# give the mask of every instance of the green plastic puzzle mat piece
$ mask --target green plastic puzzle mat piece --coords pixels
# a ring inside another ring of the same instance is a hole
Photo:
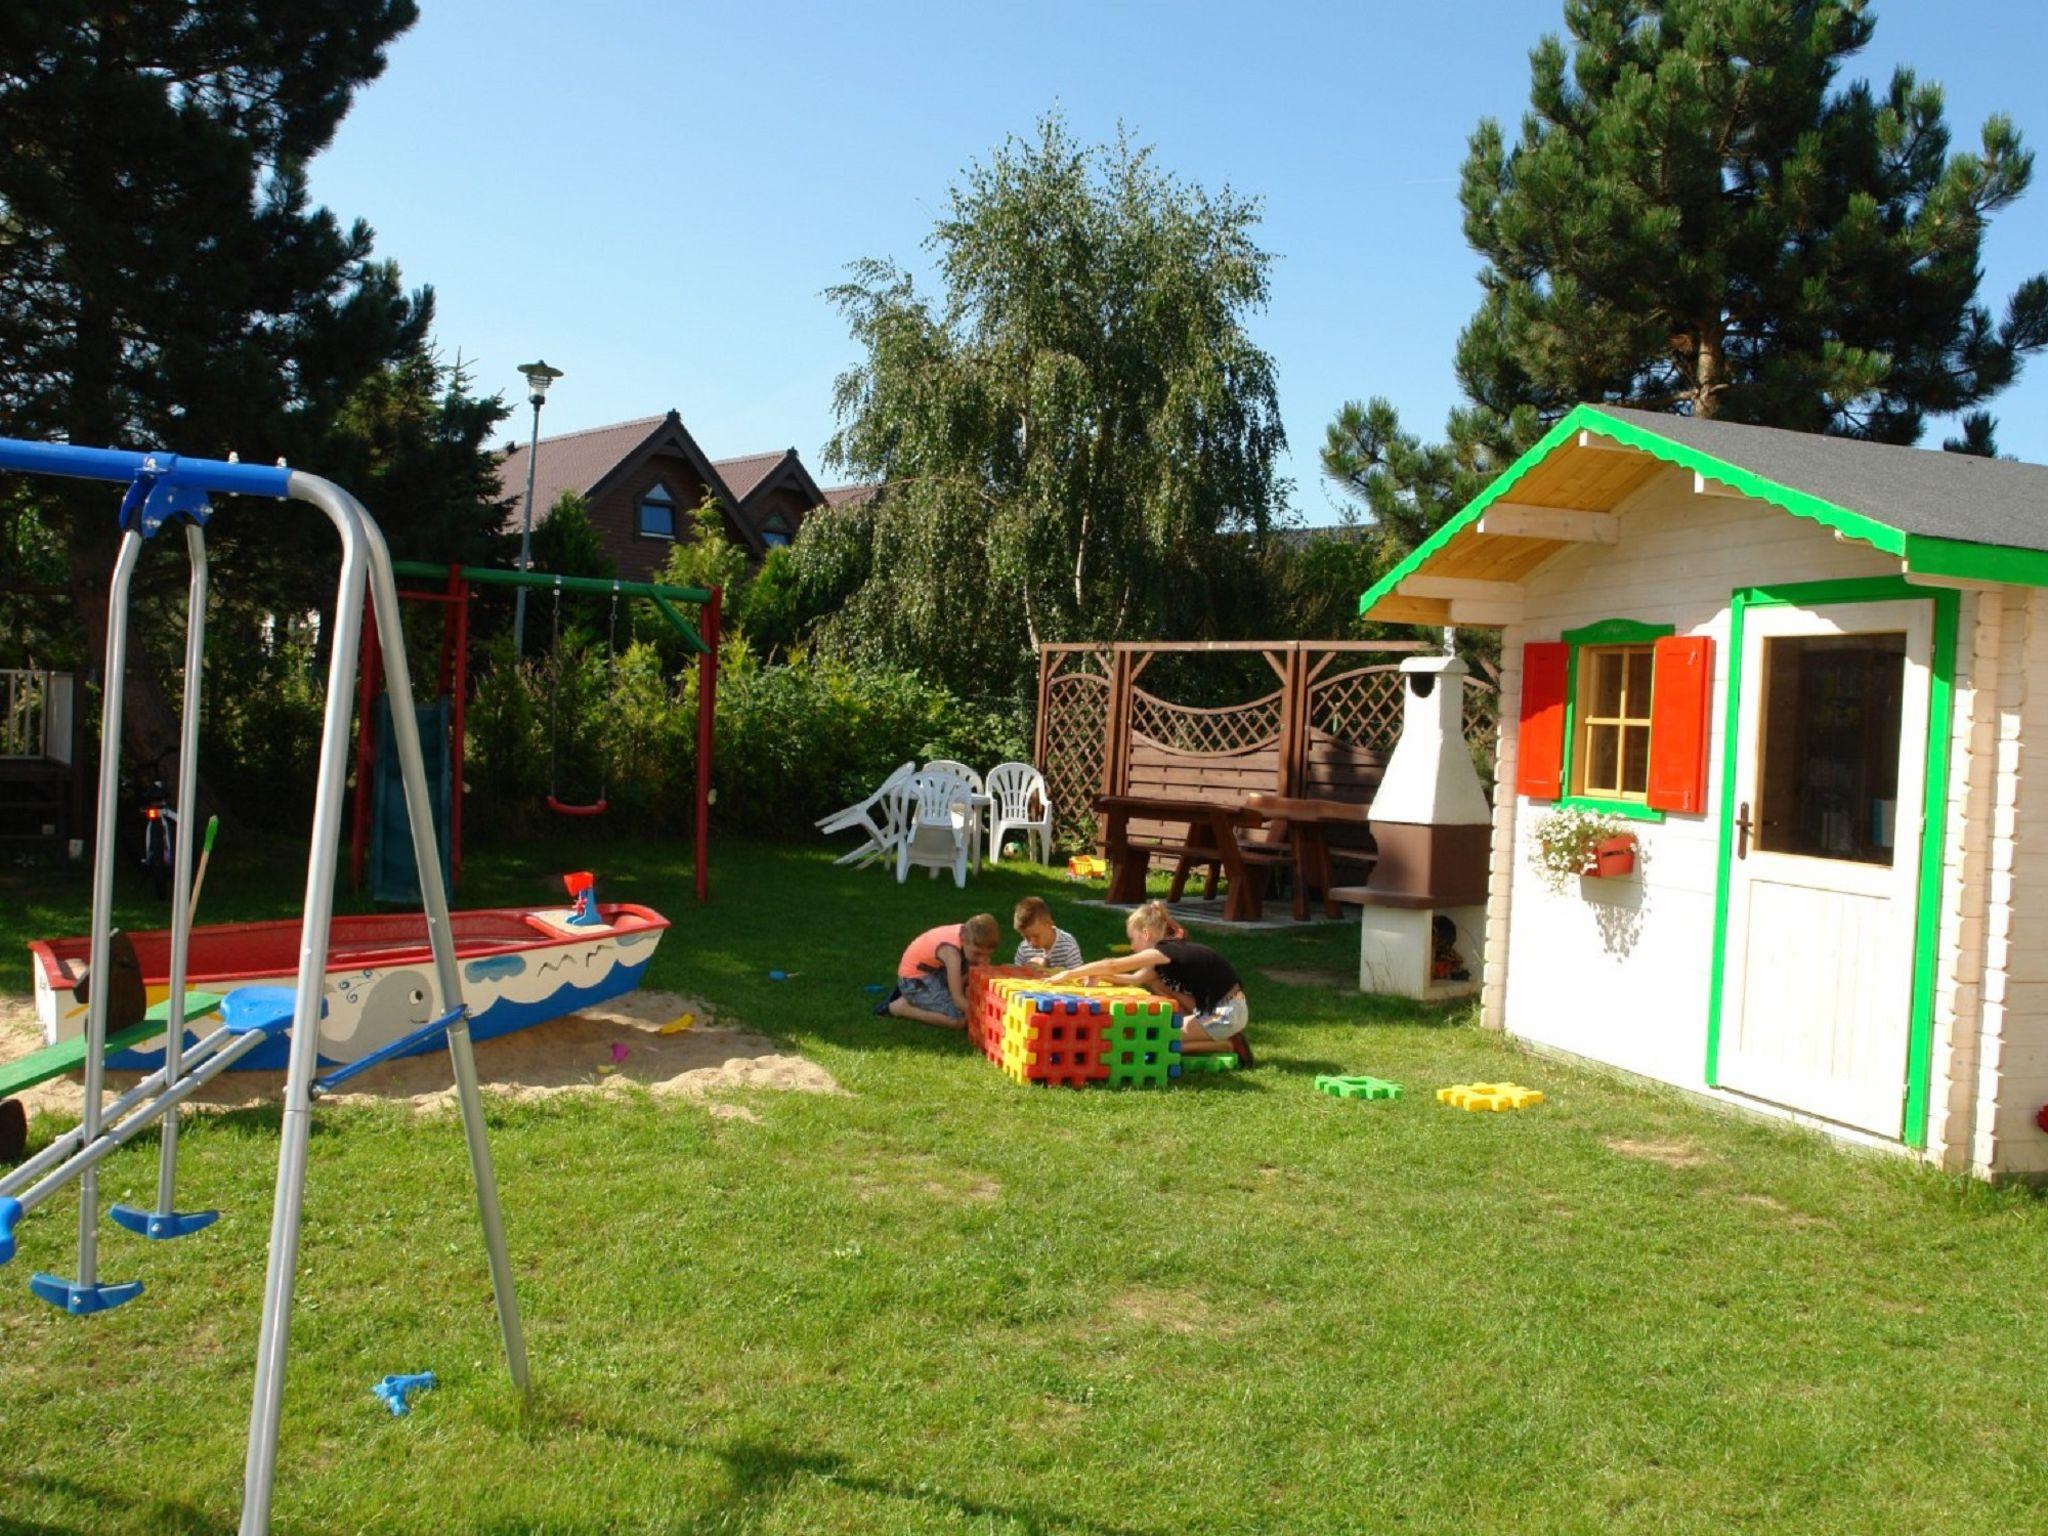
[[[1337,1098],[1372,1100],[1400,1100],[1403,1093],[1402,1087],[1397,1083],[1365,1075],[1320,1074],[1313,1081],[1317,1090]]]
[[[1235,1071],[1239,1065],[1235,1053],[1219,1052],[1183,1053],[1179,1058],[1182,1077],[1209,1074],[1221,1074]]]

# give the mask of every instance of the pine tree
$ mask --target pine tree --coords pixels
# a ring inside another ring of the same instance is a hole
[[[0,10],[0,432],[87,445],[162,446],[200,455],[317,464],[365,384],[390,365],[422,353],[432,313],[430,293],[402,291],[396,266],[375,260],[367,224],[346,226],[308,201],[305,162],[329,142],[355,91],[382,72],[385,47],[415,20],[413,0],[135,0],[118,8],[75,0],[41,0]],[[38,507],[65,535],[68,584],[89,656],[101,652],[118,492],[79,481],[37,484]],[[168,712],[152,669],[138,663],[131,691],[130,744],[147,754],[169,741]],[[311,519],[270,508],[264,537],[298,551],[327,548]],[[228,554],[236,518],[217,521]]]
[[[1989,118],[1976,153],[1953,152],[1940,88],[1901,68],[1881,97],[1862,81],[1836,85],[1843,63],[1869,40],[1875,23],[1864,0],[1566,0],[1567,41],[1549,36],[1533,51],[1530,109],[1512,146],[1491,118],[1474,132],[1461,180],[1465,235],[1484,260],[1481,303],[1456,346],[1456,375],[1471,405],[1453,414],[1447,446],[1427,449],[1405,437],[1384,401],[1340,411],[1324,454],[1324,470],[1384,518],[1390,540],[1412,545],[1576,402],[1607,402],[1898,443],[1917,442],[1929,415],[1962,414],[1961,451],[1994,452],[1993,423],[1982,406],[2013,380],[2024,357],[2048,343],[2048,276],[2025,280],[1996,321],[1978,298],[1981,246],[1989,219],[2026,190],[2033,162],[2008,118]]]

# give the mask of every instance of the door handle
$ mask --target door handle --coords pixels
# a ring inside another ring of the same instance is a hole
[[[1740,805],[1735,823],[1736,839],[1735,850],[1737,858],[1746,858],[1749,850],[1750,839],[1754,829],[1749,802],[1744,801]]]

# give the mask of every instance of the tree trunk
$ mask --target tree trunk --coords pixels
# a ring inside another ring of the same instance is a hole
[[[1693,393],[1693,414],[1698,418],[1711,419],[1719,415],[1720,396],[1725,384],[1725,361],[1720,317],[1716,316],[1702,324],[1699,330],[1695,359],[1695,387]]]

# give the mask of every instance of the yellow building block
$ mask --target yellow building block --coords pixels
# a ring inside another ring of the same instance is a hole
[[[1526,1108],[1541,1104],[1544,1098],[1542,1093],[1511,1082],[1455,1084],[1437,1091],[1437,1100],[1468,1111],[1500,1111]]]

